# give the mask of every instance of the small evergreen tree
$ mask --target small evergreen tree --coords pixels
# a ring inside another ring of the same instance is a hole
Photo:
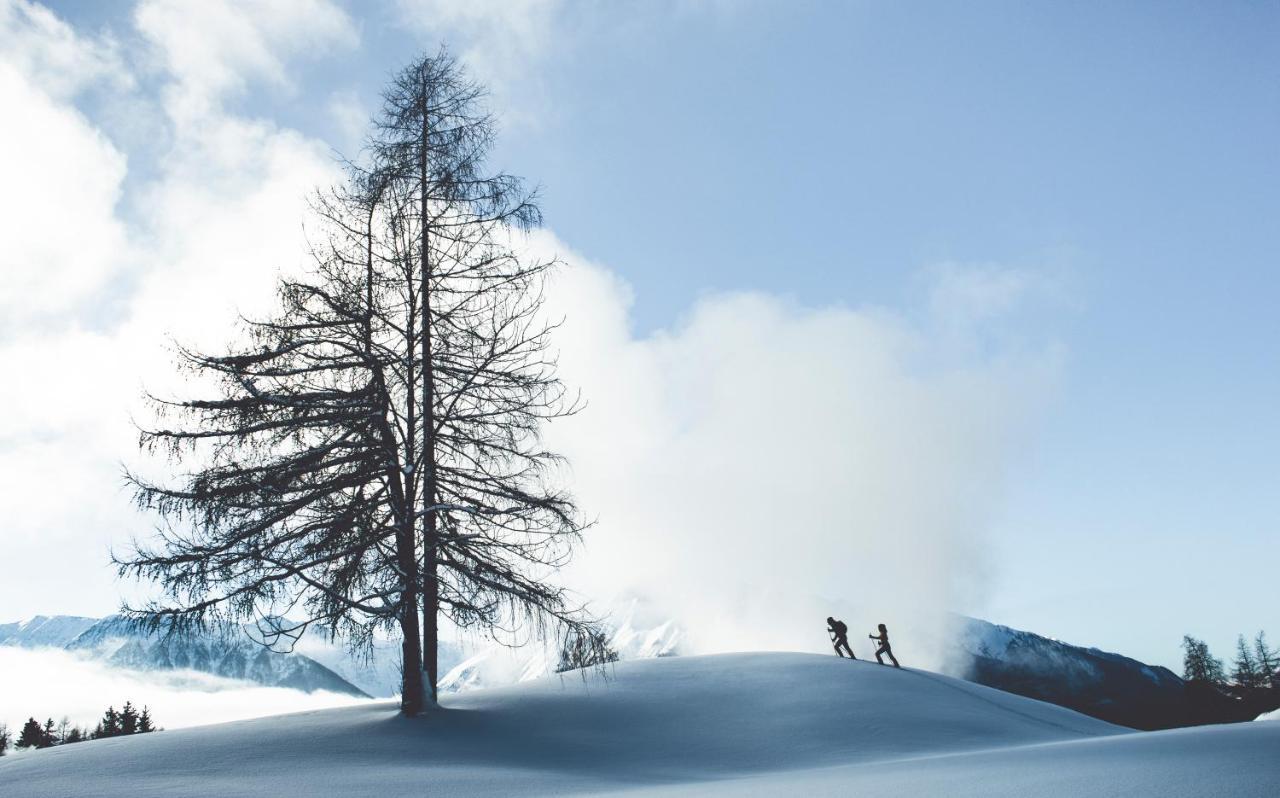
[[[39,723],[31,716],[24,724],[17,740],[16,747],[21,748],[36,748],[45,747],[41,744],[43,741],[43,731]]]
[[[79,726],[73,726],[62,740],[62,744],[78,743],[85,739],[85,733]]]
[[[1203,682],[1215,685],[1221,685],[1226,683],[1225,673],[1222,661],[1213,657],[1209,651],[1207,644],[1186,634],[1182,646],[1184,650],[1184,680],[1191,682]]]
[[[55,729],[55,724],[52,718],[48,718],[41,730],[41,744],[37,747],[44,748],[52,747],[57,744],[57,737]]]
[[[1262,686],[1280,690],[1280,653],[1270,648],[1265,637],[1265,632],[1260,630],[1254,640],[1254,653]]]
[[[0,723],[0,756],[4,756],[8,748],[11,741],[11,736],[7,724]]]
[[[137,733],[138,715],[130,701],[126,701],[120,714],[120,733],[124,735],[131,735]]]
[[[154,726],[150,716],[148,707],[144,705],[142,712],[138,719],[137,728],[137,733],[146,733],[154,731]]]
[[[107,710],[94,733],[94,738],[110,738],[121,734],[121,724],[120,715],[116,712],[113,706]]]
[[[1261,675],[1257,664],[1243,635],[1239,635],[1237,653],[1232,672],[1232,680],[1237,687],[1248,689],[1255,689],[1261,686]]]

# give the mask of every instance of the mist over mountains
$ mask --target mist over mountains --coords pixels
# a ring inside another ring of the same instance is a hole
[[[400,643],[396,640],[378,639],[367,654],[354,654],[316,629],[309,629],[285,651],[263,646],[248,627],[231,634],[202,633],[168,637],[144,631],[119,615],[102,618],[39,615],[25,621],[0,624],[0,645],[31,649],[53,648],[63,650],[106,666],[144,672],[189,670],[264,686],[295,689],[306,693],[329,692],[347,696],[382,698],[397,695],[400,687]],[[443,692],[458,692],[528,680],[553,673],[559,665],[556,648],[536,645],[513,648],[490,641],[466,644],[442,641],[439,652],[442,675],[438,688]],[[622,607],[610,629],[610,646],[621,658],[636,659],[679,654],[683,630],[671,619],[652,626],[636,626],[636,603]]]
[[[71,616],[38,616],[23,622],[0,625],[0,644],[28,648],[58,648],[84,656],[109,666],[140,671],[163,671],[188,669],[221,677],[246,681],[265,686],[295,689],[308,693],[323,691],[368,698],[370,693],[312,657],[296,652],[275,652],[253,641],[246,632],[232,636],[212,634],[189,634],[167,637],[161,634],[142,631],[122,616],[113,615],[100,619]]]

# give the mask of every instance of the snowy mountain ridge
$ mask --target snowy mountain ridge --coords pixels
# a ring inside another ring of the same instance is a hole
[[[966,618],[959,641],[961,648],[976,656],[1009,662],[1033,659],[1041,669],[1056,667],[1085,681],[1096,679],[1102,675],[1097,660],[1116,663],[1131,667],[1156,685],[1181,685],[1182,679],[1165,667],[1148,665],[1134,659],[1093,647],[1076,646],[1056,639],[972,618]]]
[[[239,635],[189,634],[167,638],[160,633],[147,633],[122,616],[113,615],[100,619],[71,616],[38,616],[23,622],[0,625],[0,645],[28,648],[59,648],[111,666],[139,671],[162,671],[188,669],[227,678],[252,682],[263,686],[292,688],[306,692],[325,691],[368,698],[368,693],[314,659],[303,654],[275,652],[255,643],[243,629]]]
[[[97,623],[99,619],[77,616],[51,616],[37,615],[27,620],[14,623],[0,624],[0,645],[9,645],[30,648],[45,646],[56,647],[63,647]]]
[[[951,673],[969,681],[1064,706],[1104,720],[1137,729],[1154,730],[1202,724],[1248,721],[1262,711],[1227,695],[1212,686],[1186,682],[1167,668],[1151,665],[1111,652],[1072,644],[971,618],[962,618]]]
[[[552,645],[530,646],[516,650],[494,643],[481,648],[459,662],[439,679],[438,688],[441,693],[459,693],[483,688],[530,681],[554,674],[559,666],[559,653]],[[650,627],[637,624],[637,616],[641,614],[641,603],[633,598],[623,604],[606,625],[608,646],[622,661],[676,656],[680,654],[684,635],[682,627],[672,618]]]
[[[311,628],[286,652],[272,651],[257,643],[247,631],[231,637],[208,633],[165,639],[162,635],[145,633],[118,614],[99,619],[74,616],[36,616],[23,622],[0,624],[0,644],[28,648],[51,647],[71,651],[111,666],[143,671],[187,669],[274,687],[288,687],[309,692],[324,690],[354,696],[391,697],[399,693],[401,674],[401,652],[398,640],[378,639],[366,656],[353,655],[340,643]],[[476,644],[442,642],[438,653],[442,676],[438,683],[441,693],[453,693],[527,681],[555,673],[559,651],[551,644],[511,648],[495,642]],[[650,628],[636,626],[637,602],[632,601],[624,605],[608,629],[610,647],[623,659],[671,656],[679,652],[683,630],[671,619]]]

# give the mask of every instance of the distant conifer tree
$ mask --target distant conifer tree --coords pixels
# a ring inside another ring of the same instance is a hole
[[[108,708],[102,719],[95,730],[93,735],[95,739],[112,737],[117,736],[121,733],[121,726],[120,715],[116,712],[113,706]]]
[[[41,744],[43,741],[43,731],[39,723],[34,717],[30,717],[27,722],[24,723],[15,746],[21,748],[35,748],[46,747]]]
[[[1280,655],[1268,646],[1264,631],[1259,631],[1254,640],[1254,654],[1260,676],[1261,686],[1280,689]]]
[[[0,723],[0,756],[4,756],[8,748],[11,741],[11,736],[7,724]]]
[[[1232,680],[1236,686],[1247,689],[1255,689],[1262,686],[1261,674],[1257,663],[1243,635],[1239,635],[1237,653],[1232,672]]]
[[[54,746],[58,741],[55,729],[56,729],[55,723],[52,718],[48,718],[41,730],[41,744],[37,747],[46,748]]]
[[[1226,680],[1224,668],[1221,660],[1214,658],[1210,653],[1206,643],[1186,634],[1183,641],[1184,657],[1184,680],[1210,683],[1216,685],[1225,684]]]
[[[154,726],[150,716],[148,707],[144,705],[142,712],[138,719],[137,728],[137,733],[146,733],[154,731]]]
[[[124,735],[131,735],[137,732],[138,718],[138,713],[132,705],[130,701],[126,701],[120,714],[120,732]]]

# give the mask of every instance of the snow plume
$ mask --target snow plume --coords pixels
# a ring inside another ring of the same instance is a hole
[[[1034,273],[954,266],[925,273],[944,276],[946,285],[927,285],[918,311],[799,306],[781,297],[750,292],[707,295],[673,327],[638,336],[628,326],[629,289],[620,280],[546,237],[533,245],[559,254],[572,265],[559,276],[553,299],[566,318],[557,340],[565,382],[581,388],[589,404],[580,415],[553,425],[550,442],[572,462],[571,481],[584,509],[598,520],[572,570],[573,584],[595,599],[632,592],[687,628],[686,653],[760,649],[830,651],[824,619],[832,614],[848,622],[855,653],[868,657],[875,623],[886,622],[902,658],[914,665],[937,665],[945,610],[975,608],[987,576],[983,531],[1000,503],[1001,487],[1054,380],[1059,359],[1052,345],[1005,341],[974,329],[1016,309],[1017,285],[1034,285]],[[996,309],[982,287],[994,284],[1005,293]],[[968,297],[983,301],[982,308],[956,307]]]
[[[110,704],[118,710],[126,699],[138,707],[148,706],[157,725],[170,729],[328,707],[344,706],[370,701],[350,696],[324,692],[307,693],[293,689],[266,687],[191,671],[137,671],[113,668],[64,650],[48,648],[34,650],[0,645],[0,721],[14,731],[29,717],[59,720],[65,716],[73,724],[92,729]]]

